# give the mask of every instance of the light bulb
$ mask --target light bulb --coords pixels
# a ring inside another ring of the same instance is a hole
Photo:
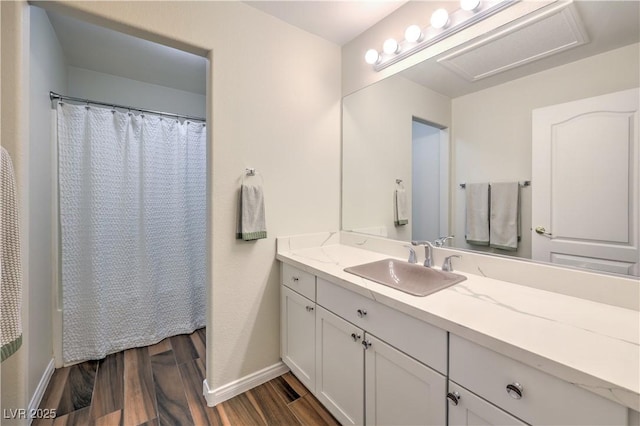
[[[480,0],[460,0],[460,5],[463,10],[468,11],[473,11],[477,9],[480,4]]]
[[[383,47],[383,51],[384,53],[389,55],[394,54],[399,52],[399,46],[398,42],[394,39],[393,38],[389,38],[384,42]]]
[[[380,58],[379,52],[374,49],[370,49],[366,52],[365,56],[365,60],[367,64],[373,65],[379,62]]]
[[[446,10],[441,8],[442,9],[438,9],[432,14],[430,22],[431,22],[431,26],[437,29],[444,28],[448,24],[449,20],[449,15]]]
[[[422,40],[424,36],[419,26],[417,25],[411,25],[406,29],[405,34],[405,40],[411,43],[418,42]]]

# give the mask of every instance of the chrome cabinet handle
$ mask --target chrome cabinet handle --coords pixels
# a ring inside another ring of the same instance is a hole
[[[292,281],[296,283],[299,281],[299,277],[294,277],[296,276],[292,277]]]
[[[362,344],[365,350],[369,349],[372,345],[372,343],[371,342],[367,340],[363,340],[361,344]]]
[[[506,390],[509,395],[510,396],[514,399],[521,399],[523,396],[523,389],[522,385],[517,382],[516,382],[509,384],[506,386]]]
[[[450,392],[447,394],[447,398],[452,405],[456,406],[458,405],[461,398],[460,394],[458,392],[454,391],[455,392]]]
[[[351,336],[354,342],[359,341],[357,340],[361,339],[361,335],[356,333],[351,333]]]
[[[367,311],[362,309],[358,309],[357,312],[358,317],[362,318],[367,315]]]
[[[311,312],[314,311],[314,307],[312,306],[306,306],[306,308],[307,312]]]

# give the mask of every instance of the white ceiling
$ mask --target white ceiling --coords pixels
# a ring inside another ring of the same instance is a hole
[[[333,0],[315,1],[266,1],[246,1],[245,3],[290,24],[342,46],[350,41],[406,3],[406,0],[379,1],[337,1]]]

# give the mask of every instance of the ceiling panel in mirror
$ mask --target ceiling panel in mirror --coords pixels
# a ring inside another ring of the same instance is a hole
[[[532,223],[533,193],[544,190],[534,178],[536,170],[547,167],[543,160],[531,158],[534,149],[532,116],[534,112],[554,106],[623,91],[640,86],[640,3],[624,1],[578,1],[564,4],[556,10],[570,15],[563,17],[585,42],[520,66],[473,81],[444,66],[441,60],[455,55],[474,45],[489,46],[498,33],[487,34],[468,43],[345,97],[343,101],[343,155],[342,228],[406,241],[429,238],[435,233],[456,235],[450,243],[454,247],[532,259],[533,238],[549,238],[532,230],[539,225],[552,230],[552,223]],[[466,244],[466,191],[459,185],[466,183],[519,182],[532,181],[531,186],[519,188],[519,210],[521,234],[515,251]],[[629,229],[628,241],[620,243],[636,251],[640,237],[638,205],[639,190],[637,180],[640,155],[638,145],[638,111],[630,111],[628,131],[634,135],[629,142],[629,164],[627,178],[633,181],[627,188]],[[437,162],[415,157],[420,150],[416,138],[416,122],[434,126],[432,144],[440,147],[430,155],[439,157]],[[437,206],[439,223],[426,235],[414,204]],[[397,226],[396,193],[404,189],[409,223]],[[556,258],[572,259],[565,264],[595,269],[606,262],[582,261],[581,256],[556,254]],[[538,17],[525,16],[514,23],[514,28],[525,28],[528,23],[541,21]],[[432,180],[438,175],[439,191],[424,190],[425,179]],[[536,33],[528,32],[526,49],[535,53]],[[600,136],[594,143],[606,151],[609,136]],[[503,50],[517,51],[519,45],[504,43]],[[627,267],[629,273],[639,275],[638,264]],[[598,182],[590,182],[575,191],[585,191]],[[424,173],[425,168],[438,168],[438,173]],[[598,214],[597,209],[583,214]],[[395,182],[402,179],[402,188]]]

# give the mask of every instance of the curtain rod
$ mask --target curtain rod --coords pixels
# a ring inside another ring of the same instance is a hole
[[[105,106],[113,108],[117,108],[130,110],[137,111],[144,113],[148,113],[165,116],[203,122],[203,125],[207,121],[203,118],[171,113],[164,112],[145,109],[115,104],[96,101],[68,96],[61,95],[54,92],[50,90],[50,100],[52,101],[55,99],[63,100],[67,100],[89,104]]]

